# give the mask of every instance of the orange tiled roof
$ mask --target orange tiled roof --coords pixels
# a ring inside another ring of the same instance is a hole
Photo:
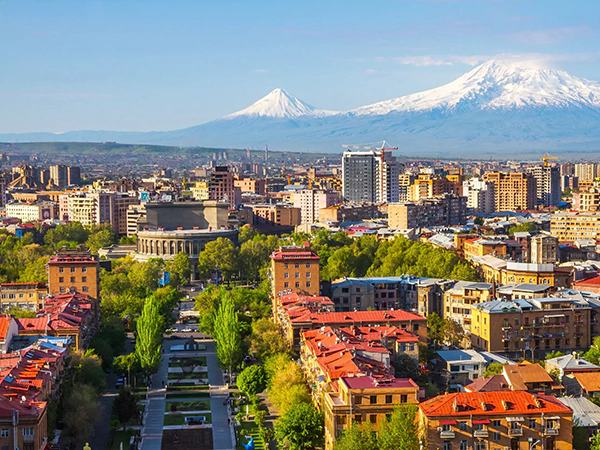
[[[0,315],[0,340],[6,340],[6,338],[10,325],[12,319],[10,316],[6,315]]]
[[[553,383],[554,381],[552,377],[538,364],[524,363],[513,365],[505,365],[503,368],[503,372],[505,377],[511,386],[513,390],[527,390],[528,388],[527,384],[536,383]]]
[[[582,372],[578,373],[574,373],[568,377],[573,376],[577,380],[584,390],[589,393],[598,392],[600,391],[600,372]]]
[[[515,414],[524,415],[556,413],[572,414],[571,409],[562,404],[557,398],[546,395],[536,395],[521,391],[500,391],[498,392],[463,392],[441,395],[421,403],[419,407],[427,417],[443,417],[454,416],[465,417],[479,415],[510,415]]]

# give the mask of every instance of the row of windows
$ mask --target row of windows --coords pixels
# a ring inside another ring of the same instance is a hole
[[[310,286],[311,288],[311,283],[312,282],[308,281],[305,283],[305,287],[309,288]],[[295,286],[296,288],[300,288],[301,283],[299,282],[295,282]],[[289,288],[289,282],[285,282],[284,284],[284,288]]]
[[[25,294],[21,293],[18,294],[12,293],[8,294],[2,294],[2,299],[8,299],[25,298]],[[34,294],[33,293],[29,293],[28,296],[30,298],[34,298]]]
[[[59,289],[60,293],[64,293],[70,291],[64,287],[60,287]],[[83,286],[81,289],[83,293],[87,293],[89,290],[89,288],[87,286]]]
[[[75,273],[76,271],[76,267],[70,267],[70,271],[71,273]],[[59,267],[59,273],[64,273],[64,267]],[[83,273],[87,272],[87,268],[86,267],[82,267],[81,270]]]
[[[311,266],[311,264],[310,263],[306,263],[305,266],[306,268],[310,268]],[[289,264],[285,263],[287,264],[284,264],[284,269],[288,269],[289,268]],[[300,268],[300,264],[298,263],[297,263],[293,265],[296,268]]]
[[[76,277],[70,277],[70,282],[72,283],[76,283]],[[87,277],[85,276],[83,276],[81,280],[82,283],[86,283],[87,281]],[[64,277],[59,277],[59,283],[64,283]]]
[[[363,397],[359,395],[354,397],[354,404],[358,405],[363,404],[369,404],[373,405],[379,403],[379,398],[384,396],[373,395],[369,396],[369,403],[363,403]],[[385,404],[389,404],[393,403],[393,395],[384,395]],[[408,400],[408,395],[402,394],[400,397],[400,403],[406,403]],[[366,401],[366,396],[365,399]]]
[[[300,272],[295,272],[295,278],[300,278]],[[311,278],[311,274],[310,272],[306,272],[306,278]],[[284,278],[289,278],[289,273],[287,272],[284,273]]]
[[[34,436],[34,428],[32,427],[25,427],[27,428],[23,428],[23,436]],[[8,428],[2,428],[0,432],[0,437],[3,438],[9,438],[10,436],[10,429]]]

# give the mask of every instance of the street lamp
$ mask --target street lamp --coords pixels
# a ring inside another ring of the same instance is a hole
[[[532,450],[539,442],[540,444],[540,440],[535,440],[537,441],[533,442],[533,438],[529,437],[528,440],[529,444],[529,450]]]

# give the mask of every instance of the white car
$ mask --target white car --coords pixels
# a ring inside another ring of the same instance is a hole
[[[195,331],[191,328],[187,327],[185,328],[184,328],[180,331],[185,332],[191,332]]]

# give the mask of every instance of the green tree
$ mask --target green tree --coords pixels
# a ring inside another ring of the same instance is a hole
[[[115,373],[120,374],[126,374],[127,376],[128,384],[131,385],[133,380],[135,380],[135,376],[139,371],[140,367],[138,359],[136,353],[129,353],[129,354],[117,356],[113,362],[113,369]]]
[[[49,259],[49,256],[41,256],[30,262],[25,266],[23,270],[19,275],[19,281],[26,282],[40,282],[44,283],[48,281],[46,269],[46,265]]]
[[[116,236],[111,230],[107,229],[102,229],[90,235],[86,243],[87,247],[89,248],[92,253],[96,254],[100,248],[109,247],[116,243]]]
[[[85,352],[77,351],[72,354],[71,366],[74,368],[74,382],[77,384],[84,384],[89,385],[96,389],[97,393],[101,393],[106,388],[106,375],[102,367],[102,361],[99,356],[95,354],[93,350],[86,350]]]
[[[300,450],[315,449],[323,445],[324,441],[323,428],[323,417],[310,403],[300,403],[294,405],[282,416],[275,423],[275,436],[279,444],[279,448],[283,448],[291,450]]]
[[[554,351],[556,352],[551,352],[549,353],[545,356],[545,360],[547,360],[560,357],[565,355],[563,352],[559,351]]]
[[[398,378],[406,378],[417,379],[419,375],[418,366],[417,361],[411,357],[406,354],[399,354],[397,358],[392,361],[392,365],[394,369],[395,375]]]
[[[510,227],[508,229],[508,235],[513,236],[515,232],[530,232],[539,230],[539,227],[533,222],[524,222],[524,223]]]
[[[223,297],[214,319],[214,332],[213,337],[216,341],[216,349],[219,360],[223,368],[226,369],[231,377],[234,368],[238,366],[242,359],[242,351],[241,344],[242,342],[240,324],[237,313],[236,313],[232,296],[227,292]]]
[[[398,449],[409,450],[419,450],[420,448],[418,427],[416,417],[418,407],[415,405],[407,404],[396,407],[392,414],[382,425],[379,435],[380,450],[394,450]]]
[[[600,433],[596,433],[591,439],[590,444],[590,450],[600,450]]]
[[[445,337],[444,333],[445,321],[435,312],[427,315],[428,338],[431,343],[437,348],[438,348],[444,343]]]
[[[167,271],[169,271],[171,275],[171,283],[177,286],[185,284],[190,280],[191,272],[191,266],[188,255],[180,251],[171,262],[170,260],[167,264]]]
[[[97,397],[97,393],[93,386],[86,384],[75,384],[65,396],[62,409],[64,412],[62,420],[64,424],[64,436],[71,439],[75,442],[83,442],[88,441],[93,434],[95,426],[102,416],[102,409]]]
[[[289,352],[289,347],[282,335],[277,325],[269,318],[265,317],[256,320],[252,322],[252,332],[248,339],[249,352],[262,362],[266,361],[270,357],[277,354]]]
[[[334,445],[334,450],[355,450],[359,449],[364,450],[379,450],[379,444],[377,435],[374,431],[370,423],[360,424],[352,423],[349,427],[345,429],[343,433],[336,441]]]
[[[251,365],[242,370],[237,379],[238,388],[247,395],[252,397],[261,392],[266,388],[266,375],[263,367],[258,365]]]
[[[238,266],[239,252],[236,246],[228,238],[219,238],[206,244],[199,256],[198,269],[200,273],[207,275],[213,270],[218,269],[222,271],[225,280],[230,280],[235,273],[237,273]]]
[[[450,346],[455,348],[460,347],[465,337],[464,330],[458,323],[451,319],[443,319],[443,329],[444,343]]]
[[[16,318],[33,318],[37,317],[37,313],[35,311],[23,308],[19,308],[18,306],[12,306],[5,311],[6,314],[14,316]]]
[[[483,376],[488,377],[486,376],[501,375],[503,372],[503,368],[504,368],[503,364],[498,363],[494,362],[489,365],[484,372]]]
[[[113,412],[117,417],[121,426],[125,427],[130,421],[139,415],[138,406],[138,397],[129,389],[121,389],[113,403]]]
[[[268,246],[257,240],[251,240],[245,242],[241,245],[239,259],[244,262],[239,266],[242,277],[248,281],[256,281],[260,279],[260,271],[269,261],[269,256],[270,252]]]
[[[594,339],[592,344],[590,348],[587,352],[583,354],[583,358],[589,362],[596,365],[600,364],[600,336],[594,337]]]
[[[136,326],[137,331],[135,352],[141,367],[147,373],[155,373],[159,368],[161,361],[161,347],[163,332],[163,326],[164,320],[160,313],[159,304],[154,297],[150,297],[146,301],[141,315],[137,321]]]
[[[259,234],[257,230],[249,225],[246,225],[239,228],[238,241],[241,245],[245,243],[246,242],[250,241],[256,236]]]

